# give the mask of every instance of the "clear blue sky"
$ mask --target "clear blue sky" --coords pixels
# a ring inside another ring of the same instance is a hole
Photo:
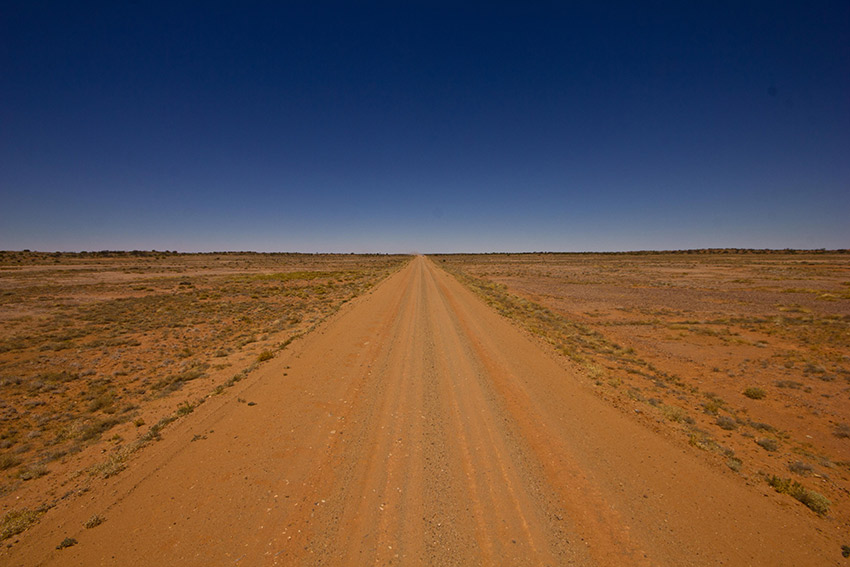
[[[75,250],[130,249],[387,252],[680,249],[701,247],[850,248],[850,2],[475,2],[471,3],[403,2],[53,2],[5,1],[0,14],[0,249]]]

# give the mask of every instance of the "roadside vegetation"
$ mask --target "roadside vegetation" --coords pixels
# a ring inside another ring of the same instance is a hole
[[[747,479],[768,483],[778,492],[792,496],[820,515],[838,516],[839,521],[850,522],[850,425],[850,280],[850,254],[719,250],[685,253],[436,255],[431,259],[480,296],[484,301],[576,364],[582,376],[599,395],[639,418],[681,433],[683,440]],[[782,477],[790,471],[796,478]]]
[[[122,472],[135,452],[157,439],[170,423],[191,413],[209,395],[224,392],[297,338],[408,261],[410,257],[379,255],[225,254],[184,255],[160,252],[59,254],[0,252],[0,459],[0,497],[8,503],[24,484],[49,475],[53,469],[92,444],[103,445],[107,458],[80,472],[91,478],[108,478]],[[19,533],[38,518],[50,502],[37,502],[27,508],[17,503],[0,508],[5,513],[0,540]],[[152,407],[160,408],[150,427],[144,425]]]

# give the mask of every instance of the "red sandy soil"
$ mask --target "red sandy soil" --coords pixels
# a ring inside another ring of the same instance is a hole
[[[688,253],[453,255],[436,258],[438,264],[459,275],[501,312],[575,360],[578,377],[608,401],[651,425],[704,450],[706,459],[734,469],[746,483],[765,484],[778,478],[822,495],[830,501],[828,512],[821,510],[823,530],[850,535],[850,287],[850,254],[831,252],[697,251]],[[753,399],[746,394],[756,388],[763,396]],[[802,505],[787,495],[788,505]]]
[[[179,408],[184,413],[202,397],[247,375],[255,366],[349,301],[406,263],[411,257],[385,256],[227,253],[219,254],[108,253],[56,254],[0,251],[0,519],[0,542],[24,526],[11,527],[6,513],[24,508],[31,510],[50,504],[70,489],[66,484],[55,492],[31,486],[36,478],[60,472],[72,464],[80,471],[96,462],[80,452],[100,454],[100,449],[111,451],[133,444],[153,426]],[[115,465],[101,473],[115,473]]]
[[[126,471],[93,485],[87,493],[60,502],[0,556],[4,565],[465,565],[842,565],[841,542],[815,515],[762,485],[746,485],[736,473],[707,461],[697,449],[654,430],[608,404],[575,375],[571,365],[493,311],[455,279],[421,256],[365,295],[350,302],[318,328],[221,395],[212,398],[167,430],[163,440],[139,451]],[[96,513],[106,521],[88,530],[82,525]],[[65,537],[76,539],[76,545],[56,550]]]

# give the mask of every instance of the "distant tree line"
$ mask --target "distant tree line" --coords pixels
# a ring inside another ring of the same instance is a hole
[[[180,254],[176,251],[138,250],[126,251],[112,250],[69,252],[56,251],[54,252],[42,252],[27,249],[20,251],[0,251],[0,257],[21,257],[60,258],[64,257],[75,258],[99,258],[122,257],[151,257],[174,256]]]
[[[243,256],[248,255],[278,257],[290,257],[324,255],[352,255],[356,253],[319,253],[230,251],[204,252],[189,252],[146,250],[133,250],[129,251],[113,250],[70,252],[40,252],[26,249],[19,251],[0,250],[0,261],[19,260],[48,260],[94,258],[160,258],[180,256]],[[557,255],[719,255],[806,255],[829,254],[849,254],[850,249],[759,249],[737,248],[705,248],[701,249],[675,250],[650,250],[603,252],[551,252],[541,251],[517,253],[490,252],[476,254],[485,255],[509,254],[514,255],[538,255],[542,254]],[[367,253],[360,256],[390,256],[396,254],[378,253]],[[469,253],[436,253],[433,255],[464,255]]]
[[[704,248],[702,249],[672,250],[651,250],[600,252],[559,252],[543,251],[510,253],[502,252],[470,253],[461,252],[453,253],[436,253],[432,255],[450,256],[455,255],[579,255],[674,255],[747,254],[799,255],[828,254],[850,254],[850,249],[777,249],[722,248]]]
[[[57,251],[53,252],[43,252],[26,249],[20,251],[0,250],[0,259],[25,258],[29,259],[90,258],[128,258],[132,257],[159,258],[173,256],[241,256],[249,255],[260,256],[282,257],[327,255],[355,255],[354,253],[317,253],[283,252],[226,251],[206,252],[189,252],[146,250],[133,250],[129,251],[111,250],[68,252]],[[355,254],[362,256],[389,256],[396,254],[379,253]]]

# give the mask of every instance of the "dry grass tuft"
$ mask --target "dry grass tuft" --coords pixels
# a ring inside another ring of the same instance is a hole
[[[831,503],[826,497],[819,493],[806,488],[800,483],[789,478],[782,478],[774,475],[768,478],[768,484],[780,493],[788,494],[802,503],[818,514],[822,516],[828,513]]]
[[[96,527],[100,525],[107,520],[105,517],[95,514],[83,524],[86,529],[91,529]]]
[[[748,387],[743,391],[743,395],[751,399],[758,400],[766,398],[766,393],[764,389],[757,387]]]
[[[75,545],[79,542],[75,538],[69,537],[65,537],[56,547],[56,549],[61,550]]]
[[[8,538],[21,533],[37,522],[39,518],[46,510],[45,508],[34,510],[24,508],[19,510],[12,510],[6,513],[0,521],[0,540],[4,540]]]
[[[274,354],[272,351],[268,350],[263,350],[259,355],[257,359],[257,362],[264,362],[273,358],[274,358]]]

